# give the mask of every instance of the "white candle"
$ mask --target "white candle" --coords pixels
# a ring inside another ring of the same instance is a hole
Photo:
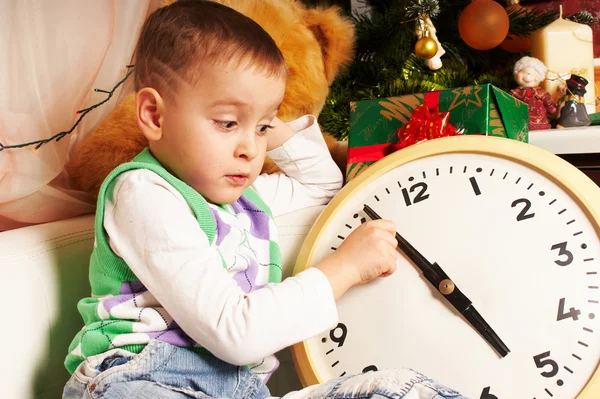
[[[562,18],[562,5],[560,11],[560,18],[546,26],[532,33],[531,38],[531,52],[532,56],[541,60],[548,68],[547,79],[540,85],[552,95],[553,99],[558,101],[560,96],[557,88],[560,84],[559,78],[565,81],[574,73],[587,79],[589,83],[586,87],[587,92],[584,99],[588,113],[595,113],[595,94],[593,48],[593,36],[592,29],[586,25],[573,22]]]

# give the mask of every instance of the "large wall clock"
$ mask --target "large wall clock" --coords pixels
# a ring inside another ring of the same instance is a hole
[[[600,188],[574,167],[547,151],[508,139],[478,136],[461,136],[431,140],[399,151],[379,161],[346,185],[321,214],[303,244],[294,272],[300,272],[332,253],[357,226],[371,218],[365,211],[364,204],[382,217],[395,221],[400,236],[433,265],[445,273],[435,285],[411,258],[399,249],[396,274],[351,289],[338,303],[339,324],[333,329],[294,346],[292,350],[297,371],[304,385],[322,382],[342,375],[386,368],[409,367],[436,379],[472,398],[499,399],[600,398]],[[453,294],[461,293],[491,329],[485,335],[469,321],[473,315],[459,312],[453,304]],[[508,354],[489,337],[491,330],[505,346]]]

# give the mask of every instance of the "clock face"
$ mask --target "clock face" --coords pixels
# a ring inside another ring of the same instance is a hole
[[[309,264],[313,265],[333,252],[356,227],[369,219],[362,210],[366,203],[383,218],[394,220],[399,233],[432,263],[438,263],[511,351],[503,359],[423,276],[418,268],[399,251],[396,274],[352,289],[338,301],[339,323],[334,329],[304,342],[312,368],[321,381],[347,374],[379,369],[406,367],[419,371],[472,398],[501,399],[512,398],[576,398],[596,370],[600,355],[600,242],[595,223],[572,195],[541,172],[505,157],[472,153],[450,153],[430,156],[399,165],[352,192],[328,219],[316,243]]]

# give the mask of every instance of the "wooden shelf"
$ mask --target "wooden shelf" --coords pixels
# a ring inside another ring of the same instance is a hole
[[[529,132],[529,143],[544,149],[555,154],[579,169],[600,186],[600,126],[592,126],[583,128],[567,128],[561,129],[539,130]]]
[[[600,159],[600,126],[589,126],[591,127],[577,128],[549,129],[550,130],[535,130],[529,132],[529,143],[545,149],[555,154],[596,154]]]

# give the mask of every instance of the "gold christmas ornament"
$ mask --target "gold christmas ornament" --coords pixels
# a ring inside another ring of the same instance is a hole
[[[443,66],[441,58],[446,52],[442,45],[437,38],[437,30],[430,18],[429,15],[423,14],[418,19],[416,24],[415,31],[418,39],[426,38],[430,38],[434,40],[437,46],[437,51],[433,57],[426,58],[421,57],[419,58],[424,58],[423,62],[430,70],[434,71],[439,69]]]
[[[424,36],[417,41],[415,45],[415,52],[418,57],[422,59],[427,60],[433,58],[437,54],[438,50],[438,46],[435,40],[428,36]]]

